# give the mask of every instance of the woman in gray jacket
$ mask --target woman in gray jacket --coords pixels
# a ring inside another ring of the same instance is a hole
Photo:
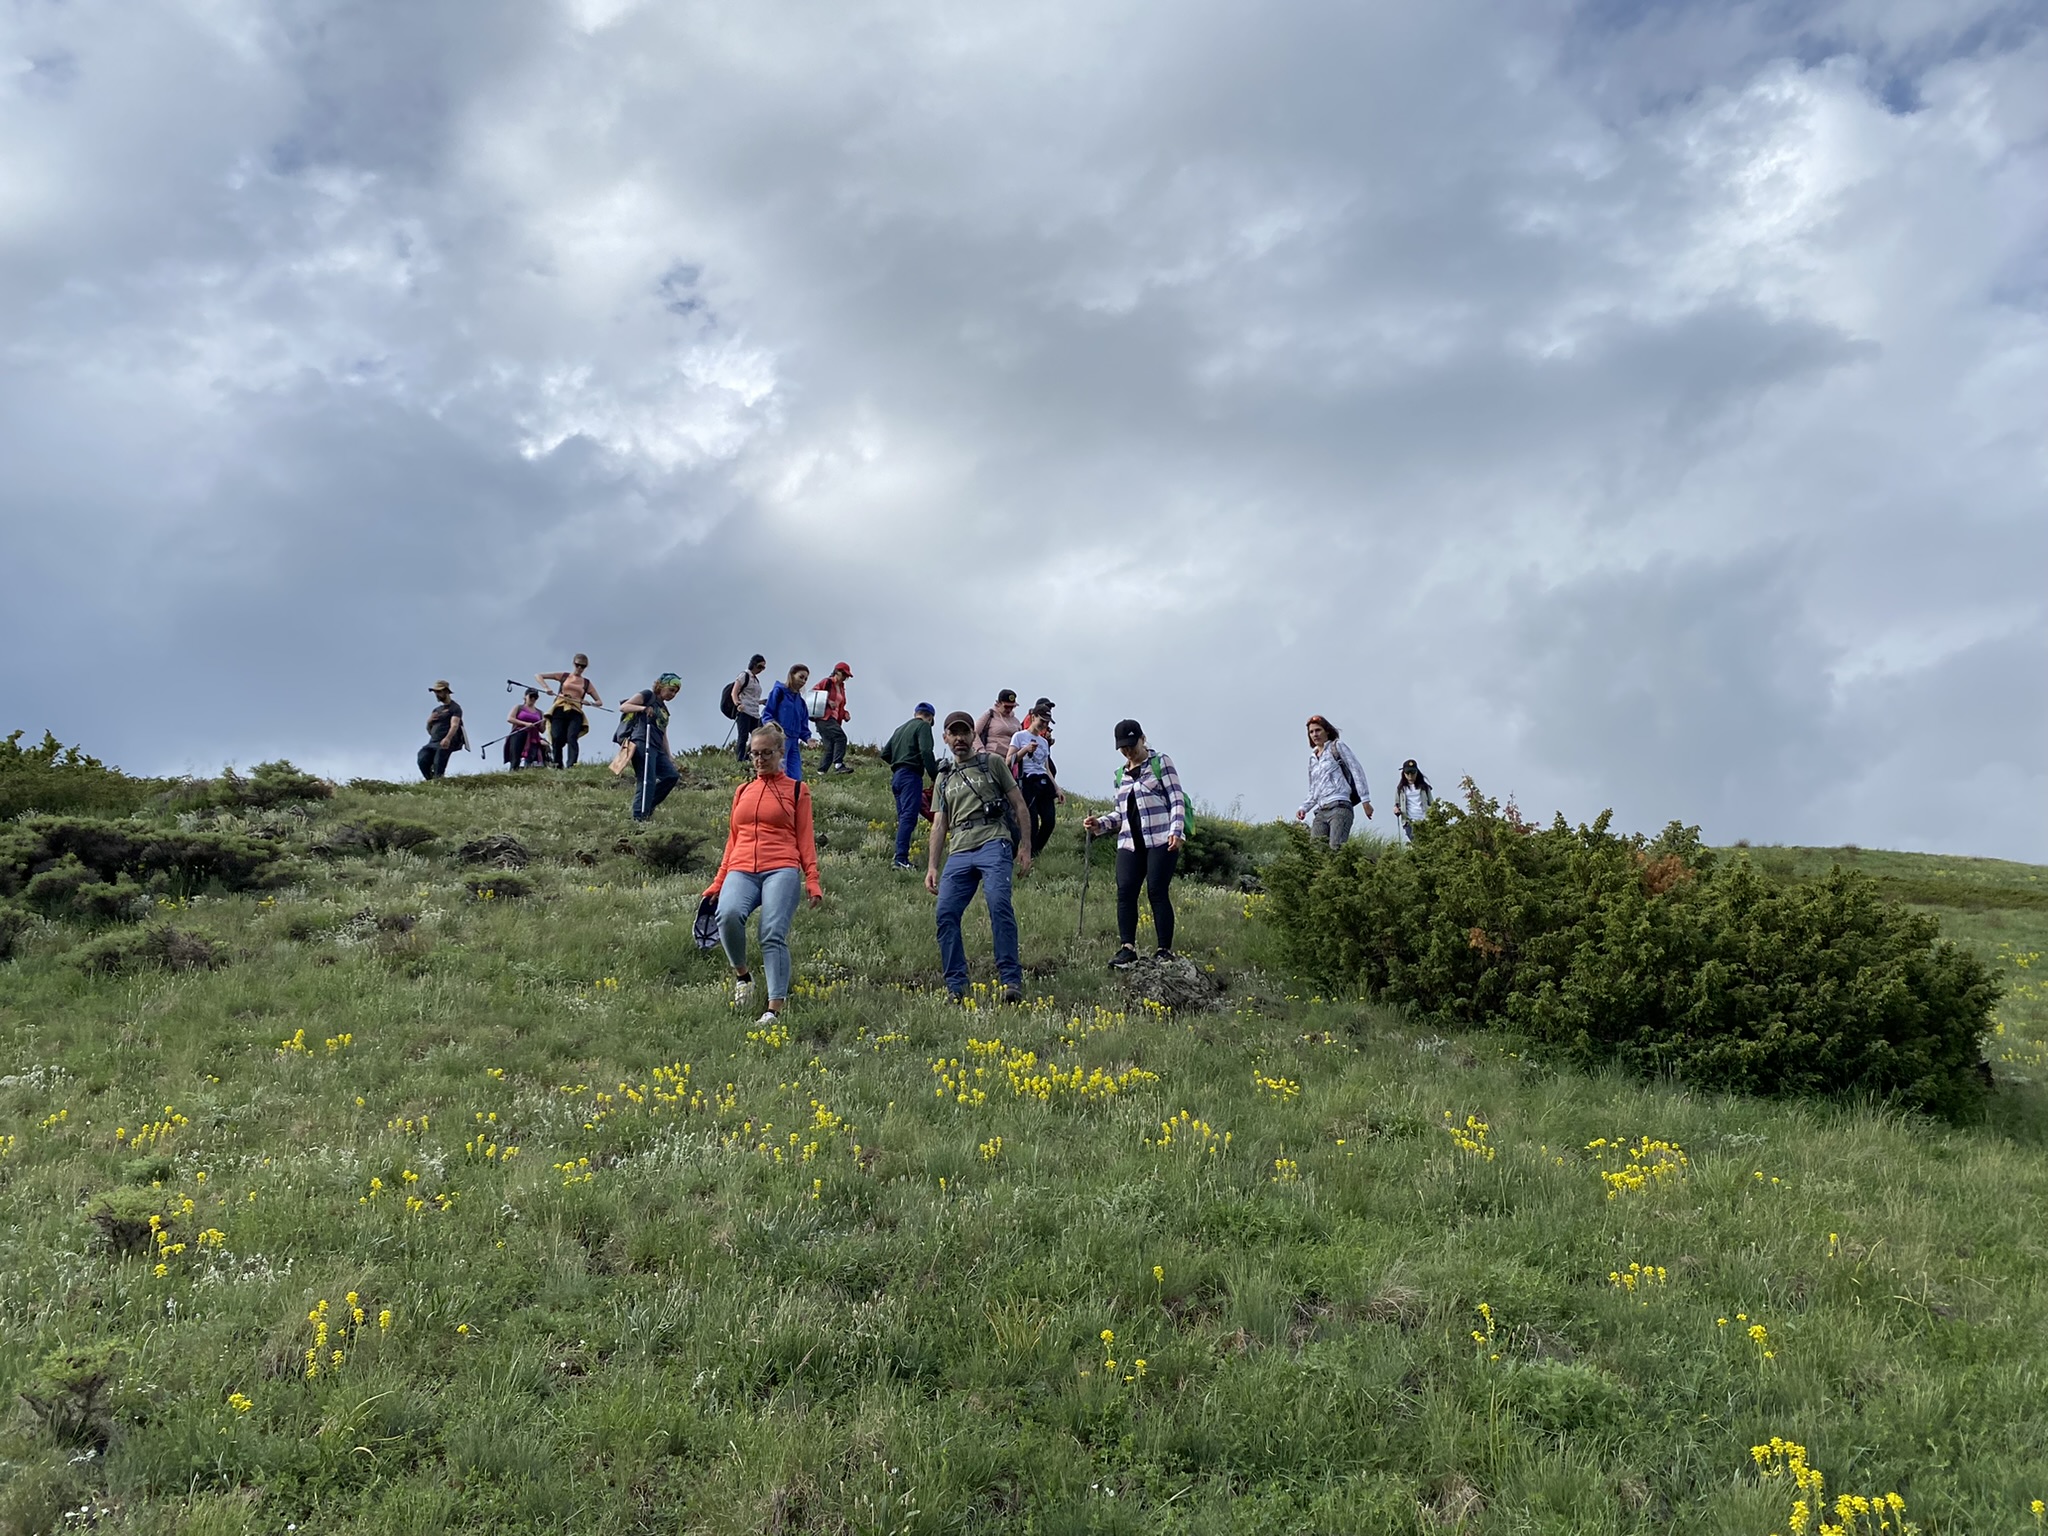
[[[1349,839],[1353,823],[1353,808],[1361,805],[1368,820],[1374,815],[1364,769],[1351,748],[1340,741],[1338,729],[1319,713],[1307,720],[1307,733],[1311,751],[1308,795],[1296,813],[1297,821],[1308,821],[1312,839],[1335,850]]]

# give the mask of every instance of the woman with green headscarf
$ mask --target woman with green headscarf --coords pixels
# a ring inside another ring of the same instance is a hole
[[[674,672],[664,672],[650,689],[642,690],[620,705],[621,721],[618,740],[632,747],[631,765],[636,785],[632,814],[635,821],[646,822],[681,777],[672,759],[668,737],[669,711],[666,705],[680,692],[681,680]]]

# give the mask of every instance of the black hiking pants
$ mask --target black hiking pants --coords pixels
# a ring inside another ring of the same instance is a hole
[[[1056,827],[1056,790],[1052,779],[1042,776],[1026,776],[1019,786],[1030,816],[1029,845],[1034,859],[1042,852]]]
[[[581,711],[555,710],[549,718],[553,765],[557,768],[577,765],[580,754],[580,737],[586,727],[585,718]]]
[[[1116,860],[1117,915],[1120,942],[1134,948],[1138,925],[1138,900],[1141,886],[1145,890],[1152,914],[1158,949],[1172,949],[1175,915],[1168,889],[1178,862],[1179,850],[1162,847],[1117,850]]]

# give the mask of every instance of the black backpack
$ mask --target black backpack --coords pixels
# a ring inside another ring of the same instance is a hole
[[[963,762],[956,758],[942,765],[939,776],[939,790],[943,792],[945,777],[952,772],[970,767],[979,769],[981,782],[996,794],[993,800],[979,786],[969,781],[980,804],[979,816],[970,824],[978,826],[999,820],[1012,844],[1013,853],[1022,846],[1021,832],[1009,803],[1008,796],[1001,792],[989,767],[990,753],[977,752]]]
[[[722,715],[729,719],[736,719],[738,711],[734,699],[734,693],[740,682],[736,679],[722,686],[719,697],[719,708]]]

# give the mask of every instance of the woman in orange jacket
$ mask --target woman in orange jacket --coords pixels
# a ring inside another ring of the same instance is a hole
[[[779,725],[769,721],[756,728],[746,744],[755,777],[739,787],[734,796],[728,838],[720,868],[704,895],[716,898],[720,940],[733,969],[734,1007],[746,1007],[752,995],[752,976],[747,964],[746,923],[757,907],[761,910],[760,941],[769,997],[759,1023],[773,1023],[786,1005],[792,976],[787,934],[801,893],[807,893],[813,907],[822,901],[815,845],[812,800],[806,785],[784,774],[785,734]]]

